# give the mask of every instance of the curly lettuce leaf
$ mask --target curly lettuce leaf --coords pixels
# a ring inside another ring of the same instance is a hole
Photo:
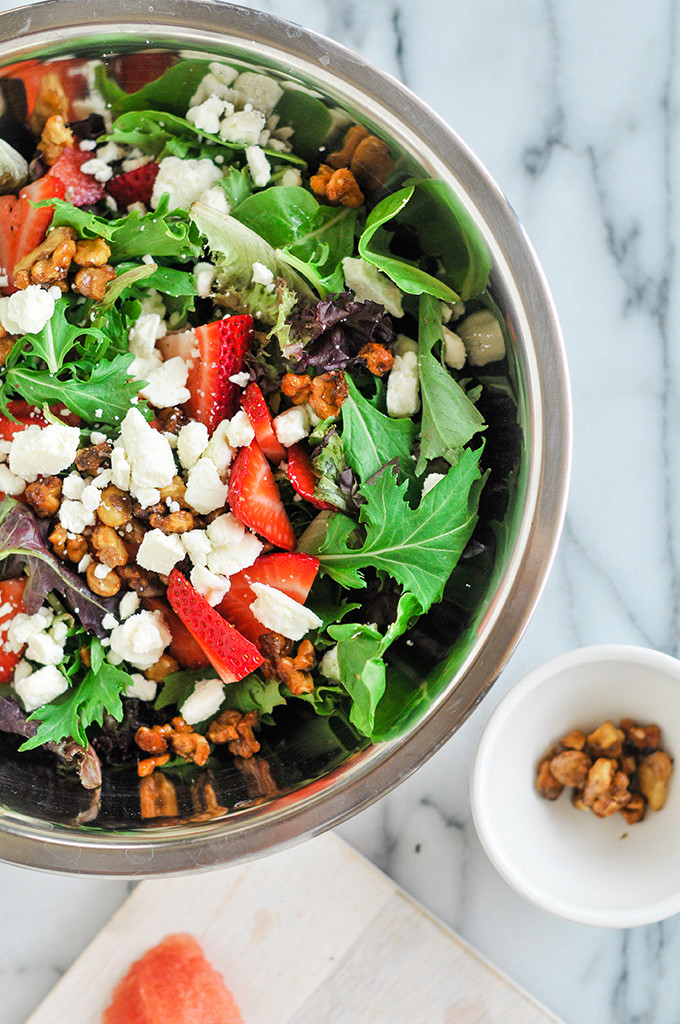
[[[396,459],[404,477],[413,477],[415,465],[411,455],[418,432],[418,426],[409,418],[393,418],[383,414],[364,398],[348,375],[349,394],[341,409],[343,429],[342,436],[345,459],[363,484],[387,464]]]
[[[359,522],[366,532],[364,537],[356,521],[341,513],[325,519],[325,530],[308,533],[300,539],[299,549],[319,557],[321,569],[343,586],[352,589],[365,587],[362,569],[368,566],[385,572],[399,583],[419,601],[422,613],[441,598],[444,587],[467,543],[476,524],[479,495],[483,481],[479,467],[480,449],[473,451],[466,449],[458,462],[438,484],[423,497],[417,508],[412,509],[406,499],[408,481],[399,483],[394,472],[386,468],[373,482],[363,485],[359,492],[364,501],[360,507]]]
[[[84,583],[82,577],[54,555],[47,545],[39,522],[28,507],[6,496],[0,504],[0,567],[4,576],[17,575],[24,569],[28,575],[23,600],[27,613],[34,614],[41,606],[49,593],[55,591],[60,594],[65,604],[78,618],[83,627],[101,637],[109,634],[102,624],[106,614],[116,614],[119,601],[115,598],[102,598],[94,594]]]

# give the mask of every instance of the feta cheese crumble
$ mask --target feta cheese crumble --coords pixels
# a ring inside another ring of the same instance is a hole
[[[198,680],[193,691],[185,700],[179,708],[180,714],[188,724],[192,725],[211,717],[217,713],[224,699],[224,684],[220,678]]]
[[[250,587],[257,595],[250,607],[252,614],[265,626],[294,641],[301,640],[309,631],[320,627],[324,622],[314,612],[279,590],[266,584],[253,582]]]
[[[60,424],[50,424],[43,428],[36,425],[32,425],[17,433],[13,440],[9,455],[9,467],[12,473],[29,482],[35,481],[39,476],[56,475],[72,465],[80,445],[80,430],[76,427],[72,427]]]
[[[172,639],[171,635],[160,612],[143,610],[132,615],[113,629],[111,633],[111,652],[121,660],[125,661],[137,668],[144,670],[149,668],[157,662]]]
[[[9,334],[19,336],[30,333],[39,333],[46,325],[53,315],[55,306],[55,299],[51,289],[47,290],[38,285],[30,285],[26,288],[15,292],[8,297],[4,296],[0,298],[0,322]]]

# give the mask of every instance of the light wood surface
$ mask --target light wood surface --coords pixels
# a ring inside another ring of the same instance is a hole
[[[392,881],[334,835],[325,835],[292,849],[246,865],[192,876],[142,882],[52,991],[26,1024],[53,1024],[57,1021],[98,1024],[115,986],[132,962],[169,933],[184,931],[195,935],[234,993],[246,1024],[496,1024],[545,1024],[559,1022],[406,895]]]

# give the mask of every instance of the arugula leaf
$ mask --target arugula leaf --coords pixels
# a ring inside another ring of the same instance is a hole
[[[420,475],[425,468],[427,460],[441,456],[453,465],[458,461],[463,448],[475,434],[487,428],[483,416],[460,385],[432,354],[432,347],[443,339],[440,311],[438,300],[424,294],[420,300],[419,323],[419,345],[418,360],[422,402],[421,443],[416,472]]]
[[[487,246],[463,205],[446,183],[432,179],[423,179],[398,190],[379,202],[370,213],[358,244],[358,252],[365,260],[381,269],[405,292],[417,295],[426,293],[453,303],[459,298],[467,299],[480,293],[487,285],[491,262]],[[414,250],[437,260],[443,269],[438,278],[427,273],[413,260],[407,260],[394,256],[390,249],[390,235],[386,225],[393,221],[395,227],[406,229],[414,238]]]
[[[17,392],[32,405],[52,404],[60,402],[89,424],[118,425],[128,412],[132,401],[143,385],[142,381],[130,379],[129,368],[135,356],[118,354],[112,359],[101,362],[91,367],[90,373],[83,376],[78,375],[74,364],[64,379],[51,375],[48,371],[14,368],[7,373],[6,380],[8,387]]]
[[[413,477],[415,465],[411,455],[418,429],[417,425],[409,418],[394,418],[384,415],[362,396],[348,374],[349,394],[341,409],[343,427],[342,436],[345,459],[363,484],[384,466],[396,458],[404,477]]]
[[[280,186],[256,193],[243,201],[232,215],[267,241],[276,251],[277,256],[287,262],[301,273],[323,297],[332,292],[342,291],[344,284],[342,259],[354,252],[354,232],[357,210],[322,206],[310,192],[299,186]]]
[[[194,202],[189,212],[189,219],[205,237],[210,249],[218,257],[215,261],[221,286],[231,287],[246,286],[251,283],[253,263],[257,261],[268,267],[276,277],[282,277],[288,286],[298,294],[299,301],[313,304],[316,300],[307,283],[290,267],[278,257],[273,247],[253,230],[235,218],[216,210],[201,202]]]
[[[66,312],[71,306],[66,298],[61,298],[55,304],[54,313],[40,332],[26,334],[15,344],[5,364],[9,368],[14,367],[20,360],[24,361],[30,357],[37,357],[45,362],[51,374],[56,374],[64,364],[66,358],[73,349],[78,339],[85,337],[102,338],[101,331],[91,327],[84,328],[70,323],[66,317]]]
[[[436,487],[426,494],[416,509],[411,509],[406,500],[407,480],[400,484],[392,471],[385,469],[374,482],[362,486],[359,492],[366,502],[360,506],[359,520],[365,527],[365,537],[362,544],[356,521],[340,513],[327,519],[325,533],[308,534],[300,539],[298,549],[319,558],[321,569],[343,586],[352,589],[366,586],[360,571],[368,565],[385,572],[415,596],[423,612],[441,598],[444,587],[471,535],[477,520],[477,510],[482,481],[478,464],[481,452],[465,449],[459,461]]]
[[[88,746],[87,728],[93,724],[102,725],[104,713],[110,714],[119,723],[123,717],[123,708],[121,696],[131,683],[131,678],[128,673],[108,663],[104,657],[104,650],[99,639],[94,639],[90,646],[91,667],[80,684],[72,687],[59,698],[39,708],[28,717],[28,721],[36,721],[40,723],[35,734],[20,747],[20,751],[30,750],[47,742],[58,742],[65,738],[71,738],[84,747]]]
[[[28,507],[6,496],[0,504],[0,558],[4,577],[18,575],[25,568],[28,577],[23,597],[26,612],[33,615],[42,605],[48,594],[55,591],[61,595],[67,607],[76,614],[83,627],[103,638],[108,632],[103,626],[103,618],[110,613],[115,614],[119,603],[117,598],[102,598],[94,594],[85,584],[82,577],[54,555],[45,542],[41,525]]]

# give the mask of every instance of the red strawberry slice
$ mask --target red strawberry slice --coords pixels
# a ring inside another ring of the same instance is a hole
[[[298,443],[288,447],[287,475],[295,491],[303,498],[315,507],[322,510],[337,510],[336,506],[328,502],[314,497],[316,482],[311,460],[306,450],[302,444]]]
[[[14,417],[14,421],[4,416],[0,416],[0,439],[11,441],[15,435],[33,424],[45,428],[49,423],[43,416],[38,408],[22,400],[13,400],[7,403],[7,408],[10,414]]]
[[[31,203],[54,198],[64,199],[66,189],[63,183],[57,178],[50,174],[21,189],[18,196],[5,195],[0,197],[0,269],[9,277],[9,284],[1,289],[3,295],[9,295],[17,290],[13,279],[14,269],[21,258],[39,245],[44,239],[53,216],[54,208],[50,206],[34,209]]]
[[[166,601],[160,598],[145,598],[142,603],[145,609],[160,611],[168,628],[172,635],[172,641],[169,647],[169,651],[183,669],[192,670],[203,668],[210,665],[210,661],[179,617],[170,607]]]
[[[198,327],[192,332],[181,332],[167,335],[158,343],[165,359],[179,355],[191,364],[187,384],[192,396],[183,408],[190,417],[204,423],[211,433],[223,419],[232,417],[237,410],[239,389],[229,378],[243,369],[245,356],[251,347],[253,330],[253,317],[247,314],[233,316]]]
[[[110,179],[106,186],[106,190],[117,202],[120,208],[139,202],[149,207],[154,184],[160,166],[153,160],[141,166],[120,174]]]
[[[93,153],[75,147],[71,147],[64,150],[52,166],[48,175],[57,178],[65,187],[65,199],[77,207],[94,204],[103,196],[105,191],[103,184],[96,180],[93,175],[82,171],[80,166],[93,158]]]
[[[264,583],[281,591],[299,603],[304,604],[318,571],[319,561],[315,557],[300,553],[274,552],[259,557],[254,564],[230,577],[230,589],[216,609],[245,637],[256,644],[261,633],[271,632],[257,620],[250,610],[250,606],[257,596],[251,587],[254,582]]]
[[[249,446],[239,449],[231,468],[228,493],[229,504],[234,515],[243,523],[276,546],[289,550],[296,546],[296,537],[283,504],[269,464],[256,439]]]
[[[260,387],[254,382],[250,382],[241,395],[241,405],[248,417],[255,433],[256,440],[269,460],[277,464],[286,459],[286,450],[278,440],[274,430],[272,417]]]
[[[219,614],[177,569],[173,569],[170,578],[167,593],[170,604],[225,683],[237,681],[255,670],[264,662],[256,647],[244,637]]]
[[[23,594],[26,583],[26,577],[21,577],[0,581],[0,627],[11,619],[18,613],[24,611],[23,600]],[[0,645],[0,682],[4,683],[9,682],[12,678],[14,670],[21,657],[21,653],[14,653],[5,646],[6,634],[0,631],[3,641]]]

